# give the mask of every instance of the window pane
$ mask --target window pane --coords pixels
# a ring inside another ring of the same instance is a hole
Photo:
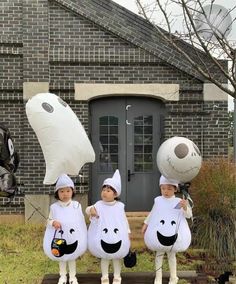
[[[111,144],[117,144],[118,146],[118,136],[113,135],[109,137],[110,143]]]
[[[105,135],[103,134],[108,134],[108,127],[106,126],[100,126],[100,134],[103,135],[101,134]]]
[[[152,134],[152,126],[145,126],[144,129],[144,134]]]
[[[152,153],[152,145],[144,145],[144,153]]]
[[[108,136],[103,136],[105,135],[101,136],[100,137],[100,142],[102,145],[107,144],[108,144]]]
[[[112,172],[115,170],[114,169],[118,168],[118,118],[113,116],[104,116],[99,118],[99,129],[100,147],[100,151],[99,160],[100,164],[99,167],[100,171],[105,172]]]
[[[110,153],[114,153],[112,154],[117,153],[118,155],[118,145],[111,145],[110,148]]]
[[[143,161],[143,154],[135,154],[134,157],[134,162],[137,163],[142,163]]]
[[[134,148],[134,153],[143,153],[143,146],[141,145],[135,145]]]
[[[100,117],[100,118],[99,121],[100,119],[99,124],[102,125],[108,125],[108,116],[102,116],[104,117]]]
[[[152,170],[153,166],[152,146],[153,140],[153,120],[152,116],[139,116],[134,119],[134,170],[137,172],[147,172]]]
[[[134,164],[134,168],[135,172],[142,172],[143,170],[143,164]]]
[[[143,136],[137,135],[135,135],[134,140],[134,144],[141,144],[142,146],[143,142]]]
[[[110,134],[118,134],[118,126],[110,126],[109,131]]]
[[[134,129],[135,134],[143,134],[143,127],[141,126],[135,126]]]
[[[118,125],[118,118],[113,116],[109,116],[109,125]]]

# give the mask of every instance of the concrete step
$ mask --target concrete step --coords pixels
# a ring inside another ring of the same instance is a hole
[[[143,223],[146,217],[148,216],[149,212],[127,212],[126,214],[130,227],[132,235],[132,240],[143,240],[143,234],[142,236],[141,231],[143,224]]]

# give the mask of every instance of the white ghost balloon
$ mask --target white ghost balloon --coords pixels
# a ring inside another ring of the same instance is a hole
[[[167,178],[177,180],[181,183],[189,182],[197,175],[201,167],[202,159],[201,154],[197,146],[190,140],[184,137],[172,137],[161,144],[161,145],[157,153],[157,165],[162,175]]]
[[[99,201],[94,205],[100,218],[91,217],[91,222],[89,226],[88,233],[88,248],[91,254],[99,258],[112,259],[120,259],[124,257],[128,254],[130,246],[130,242],[129,240],[127,222],[124,210],[124,203],[118,202],[113,206],[105,204],[103,201]]]
[[[75,260],[85,252],[87,248],[87,229],[83,214],[81,209],[81,205],[77,202],[73,201],[70,206],[58,208],[59,207],[58,203],[54,203],[51,207],[51,211],[53,215],[55,220],[59,220],[62,226],[61,230],[57,230],[55,235],[55,229],[51,225],[47,225],[44,237],[43,244],[43,248],[45,253],[50,259],[58,261],[66,261]],[[51,245],[54,238],[53,248]],[[55,240],[55,238],[59,240]]]
[[[77,175],[84,164],[88,162],[94,162],[95,158],[95,154],[92,146],[83,127],[75,114],[67,103],[54,94],[48,93],[40,93],[31,98],[26,104],[26,113],[31,126],[35,132],[41,146],[46,164],[46,172],[43,183],[46,184],[54,184],[59,176],[63,173],[71,175]]]
[[[191,242],[191,233],[186,219],[182,210],[178,205],[181,199],[179,198],[173,198],[169,199],[162,196],[158,196],[155,200],[153,208],[150,214],[149,224],[145,233],[144,238],[145,243],[150,250],[167,252],[169,251],[178,252],[186,250],[189,246]]]

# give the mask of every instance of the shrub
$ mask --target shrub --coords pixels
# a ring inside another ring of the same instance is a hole
[[[193,230],[193,241],[196,246],[206,249],[207,258],[214,259],[216,266],[219,262],[221,270],[228,269],[231,263],[235,260],[236,252],[236,199],[236,168],[235,164],[231,163],[226,159],[221,159],[209,160],[204,162],[198,176],[192,181],[190,193],[194,203],[193,213],[194,215]]]

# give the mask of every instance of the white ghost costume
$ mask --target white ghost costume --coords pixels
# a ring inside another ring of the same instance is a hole
[[[86,212],[89,216],[91,207],[95,208],[99,217],[94,217],[90,218],[91,223],[90,223],[88,231],[88,248],[91,253],[95,256],[101,259],[102,281],[107,281],[108,277],[108,272],[109,260],[113,260],[114,272],[114,279],[116,279],[116,283],[121,283],[120,273],[121,267],[120,260],[124,258],[128,254],[130,246],[129,234],[130,232],[128,222],[126,217],[123,203],[115,200],[111,202],[106,202],[101,200],[90,206],[86,210]],[[104,181],[103,185],[108,185],[115,189],[119,197],[121,190],[121,186],[120,175],[117,169],[112,178],[109,178]]]
[[[149,249],[157,252],[155,261],[156,265],[156,273],[155,284],[162,284],[162,262],[164,254],[167,253],[170,270],[170,284],[174,284],[178,282],[178,279],[176,269],[176,252],[185,251],[189,246],[191,242],[191,233],[186,218],[192,217],[192,209],[188,206],[186,212],[179,206],[181,199],[175,196],[168,198],[161,196],[155,198],[153,207],[145,222],[148,226],[144,235],[144,242]],[[165,184],[170,184],[178,187],[177,181],[167,179],[162,176],[160,180],[160,185]]]
[[[46,255],[53,260],[58,261],[64,261],[75,260],[85,252],[87,248],[87,229],[86,225],[82,211],[81,206],[77,201],[71,201],[69,205],[65,206],[60,205],[61,202],[57,202],[51,205],[50,209],[53,219],[60,221],[62,228],[61,230],[57,230],[55,235],[55,229],[49,225],[47,226],[44,238],[44,250]],[[54,237],[54,233],[56,238],[60,238],[65,239],[66,243],[62,253],[65,253],[61,256],[53,256],[51,248],[51,243]]]
[[[43,248],[46,255],[51,259],[59,262],[60,272],[60,278],[58,283],[62,284],[67,283],[67,271],[66,266],[69,265],[69,271],[70,283],[77,284],[76,273],[76,264],[75,260],[80,256],[86,252],[87,248],[87,228],[82,210],[79,202],[70,200],[67,202],[63,202],[59,200],[50,206],[50,210],[48,222],[45,233],[43,243]],[[61,188],[68,187],[74,188],[74,183],[65,173],[59,177],[55,188],[55,192]],[[57,230],[52,226],[54,221],[59,221],[61,224],[61,229]],[[52,247],[52,243],[53,239],[54,239],[53,244],[59,245],[59,249]],[[53,238],[57,238],[59,240],[56,240]]]
[[[102,201],[97,201],[94,206],[100,218],[95,217],[91,218],[91,222],[88,231],[88,248],[91,253],[95,256],[99,258],[112,259],[121,259],[127,255],[130,247],[130,243],[128,234],[128,230],[126,217],[124,209],[124,204],[120,202],[115,202],[114,205],[110,205]]]

